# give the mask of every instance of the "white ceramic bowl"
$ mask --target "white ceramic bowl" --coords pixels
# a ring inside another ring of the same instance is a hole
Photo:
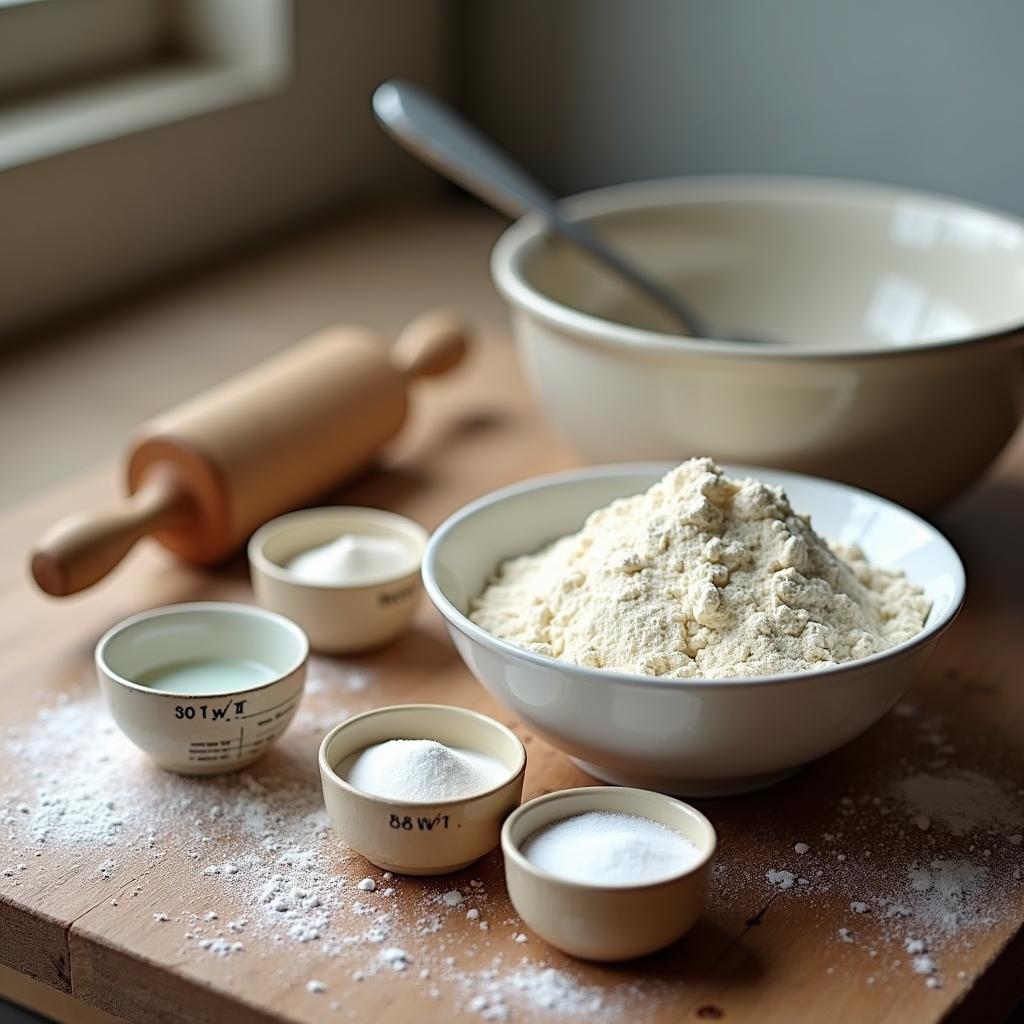
[[[636,464],[592,468],[538,478],[489,494],[457,512],[438,528],[427,547],[423,571],[427,594],[444,617],[455,646],[471,671],[492,695],[591,774],[605,781],[693,796],[740,792],[766,786],[856,737],[891,708],[924,665],[939,637],[961,608],[965,585],[963,565],[949,542],[926,521],[882,498],[833,482],[773,470],[726,466],[731,475],[750,475],[785,488],[795,510],[809,513],[819,534],[861,546],[872,563],[904,570],[910,580],[924,587],[933,607],[921,634],[885,652],[829,670],[736,680],[674,680],[585,668],[530,653],[485,632],[464,614],[502,559],[536,551],[556,538],[577,531],[589,513],[617,498],[645,491],[669,466]]]
[[[584,787],[545,794],[519,807],[506,820],[501,835],[507,889],[513,906],[524,922],[544,940],[570,955],[592,960],[613,961],[635,958],[659,950],[688,932],[704,909],[717,837],[712,824],[692,806],[650,791],[618,787]],[[552,823],[590,810],[633,815],[659,822],[690,839],[700,852],[697,862],[656,881],[642,884],[601,884],[566,879],[535,866],[520,850],[529,836]]]
[[[570,212],[593,225],[678,290],[717,326],[772,340],[760,344],[681,338],[661,314],[572,248],[545,236],[542,222],[528,216],[501,236],[492,256],[493,280],[508,302],[524,371],[547,416],[586,459],[597,462],[684,458],[708,453],[721,461],[768,465],[841,479],[918,508],[932,507],[960,493],[1000,452],[1024,414],[1024,224],[1017,219],[946,198],[882,186],[808,179],[728,177],[641,183],[603,189],[567,201]]]
[[[297,622],[304,629],[314,650],[335,654],[353,653],[374,649],[396,639],[407,630],[421,598],[420,565],[428,534],[420,525],[403,516],[380,509],[345,506],[304,509],[271,520],[253,534],[247,548],[254,594],[259,603]],[[338,539],[345,534],[392,538],[401,542],[409,554],[397,570],[364,582],[351,584],[314,583],[296,577],[287,567],[288,561],[303,552]]]
[[[113,718],[124,734],[163,768],[183,774],[206,775],[241,769],[258,759],[285,731],[297,708],[303,690],[309,647],[304,631],[283,616],[248,605],[222,602],[198,602],[162,607],[127,618],[107,632],[96,645],[95,660],[100,688]],[[264,680],[248,686],[218,686],[217,681],[188,693],[170,692],[136,682],[156,672],[189,663],[226,661],[255,661],[265,668]]]
[[[326,811],[339,836],[351,847],[380,868],[408,875],[437,875],[461,870],[498,846],[504,819],[520,802],[527,761],[526,749],[512,730],[483,714],[459,707],[431,704],[404,704],[375,709],[347,719],[330,731],[321,743],[318,759]],[[434,739],[447,745],[489,753],[505,765],[508,775],[497,784],[474,795],[427,802],[378,796],[353,787],[338,771],[346,759],[370,746],[394,739]]]

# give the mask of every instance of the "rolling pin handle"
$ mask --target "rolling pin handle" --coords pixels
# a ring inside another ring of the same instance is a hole
[[[190,500],[170,473],[158,473],[120,506],[105,512],[72,516],[56,524],[42,539],[31,560],[31,572],[38,586],[50,596],[61,597],[86,589],[110,572],[124,557],[135,543],[150,532],[180,523],[190,512]]]
[[[453,312],[445,310],[434,310],[417,317],[402,331],[391,350],[391,363],[409,379],[439,375],[447,372],[459,363],[465,355],[469,345],[470,331],[463,321]]]

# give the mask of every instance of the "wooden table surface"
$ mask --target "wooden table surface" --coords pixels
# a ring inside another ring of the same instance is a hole
[[[903,706],[854,743],[775,788],[748,796],[698,802],[720,830],[720,848],[709,910],[689,936],[662,954],[628,965],[598,968],[557,955],[518,923],[504,895],[498,856],[444,880],[385,879],[322,827],[314,754],[323,731],[346,714],[393,702],[432,700],[481,709],[520,729],[530,756],[525,796],[589,782],[559,753],[525,732],[473,682],[426,604],[408,636],[383,652],[344,661],[316,658],[300,717],[276,748],[244,778],[190,781],[161,773],[112,732],[96,700],[91,655],[97,637],[119,618],[153,605],[192,599],[251,599],[242,562],[210,574],[181,567],[155,545],[143,544],[110,581],[64,603],[44,600],[27,583],[22,557],[42,528],[61,513],[103,501],[115,487],[113,469],[88,475],[5,515],[2,521],[0,779],[0,992],[66,1020],[110,1019],[86,1006],[135,1022],[484,1020],[557,1021],[585,1017],[620,1021],[862,1022],[996,1021],[1024,992],[1020,970],[1024,848],[998,828],[956,837],[937,821],[922,831],[892,791],[909,773],[971,770],[1022,802],[1024,546],[1019,543],[1024,477],[1024,437],[987,480],[938,521],[964,555],[970,578],[967,607]],[[529,402],[506,339],[489,336],[464,371],[422,393],[409,428],[376,470],[334,497],[399,510],[431,528],[462,503],[501,484],[574,463]],[[951,933],[917,912],[907,872],[938,857],[979,862],[985,883]],[[257,890],[278,871],[288,884],[305,870],[322,899],[315,938],[278,923]],[[405,971],[382,969],[366,923],[383,916],[384,944],[403,948],[412,960]],[[906,941],[925,939],[937,967],[935,988],[911,968]],[[765,876],[776,869],[807,878],[782,890]],[[449,908],[440,895],[458,886],[465,899]],[[353,888],[366,875],[378,881],[374,894]],[[67,797],[66,814],[54,814],[53,795]]]

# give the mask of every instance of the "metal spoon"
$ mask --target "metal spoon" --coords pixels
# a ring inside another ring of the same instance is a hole
[[[580,247],[669,312],[687,334],[700,338],[725,338],[687,303],[580,222],[567,219],[560,211],[557,199],[484,136],[440,100],[411,82],[393,78],[378,87],[373,96],[373,109],[382,126],[410,152],[499,211],[516,218],[527,212],[539,212],[553,231]]]

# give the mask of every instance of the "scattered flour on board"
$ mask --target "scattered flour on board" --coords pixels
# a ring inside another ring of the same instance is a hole
[[[306,972],[300,983],[311,998],[336,993],[323,972],[334,963],[355,983],[397,982],[417,986],[450,1018],[461,1012],[487,1020],[533,1019],[539,1014],[634,1020],[663,997],[666,987],[656,980],[639,985],[611,972],[601,987],[581,980],[593,967],[556,966],[538,957],[547,951],[541,944],[516,944],[514,957],[494,935],[521,926],[504,897],[477,878],[405,879],[372,869],[335,838],[323,810],[314,756],[322,731],[317,715],[296,716],[287,747],[279,745],[248,771],[208,778],[187,778],[160,771],[119,733],[99,700],[91,698],[42,709],[35,721],[10,730],[0,739],[18,767],[18,777],[0,778],[0,859],[0,895],[30,881],[35,871],[72,850],[92,874],[110,886],[110,906],[144,905],[154,927],[180,935],[183,957],[263,957],[270,951],[286,951],[288,962]],[[194,878],[172,902],[160,884],[159,863],[173,851],[194,863]]]
[[[62,701],[1,738],[18,770],[0,784],[0,894],[32,882],[36,869],[72,849],[88,873],[109,887],[109,903],[116,908],[141,903],[154,928],[180,936],[183,957],[261,957],[276,949],[306,972],[300,984],[317,983],[330,963],[339,964],[353,983],[410,983],[442,1013],[500,1021],[552,1016],[639,1020],[672,990],[650,976],[639,982],[612,971],[596,986],[594,968],[553,965],[541,943],[516,944],[514,956],[493,935],[524,935],[503,894],[474,879],[407,880],[372,870],[335,839],[322,808],[314,755],[322,730],[316,715],[295,719],[289,739],[249,771],[202,780],[162,773],[120,735],[98,700]],[[910,979],[935,989],[951,982],[957,955],[983,931],[1024,910],[1024,798],[1019,779],[960,767],[941,723],[902,706],[892,720],[906,732],[898,737],[901,753],[884,777],[860,782],[830,808],[815,808],[813,831],[802,816],[797,835],[769,819],[762,864],[737,863],[724,849],[712,876],[712,899],[745,908],[760,891],[768,900],[816,899],[829,919],[840,972],[862,958],[865,983],[882,986]],[[194,882],[172,902],[158,884],[160,863],[173,849],[195,864]],[[927,957],[932,969],[920,972],[917,957]],[[919,815],[930,819],[927,831],[913,822]]]
[[[374,673],[365,666],[334,659],[329,659],[313,656],[309,661],[305,691],[308,696],[351,694],[358,694],[363,692],[374,683]]]
[[[712,888],[731,893],[744,885],[759,884],[777,898],[818,900],[833,915],[838,907],[841,926],[833,933],[836,944],[865,953],[866,984],[881,984],[908,971],[925,976],[931,989],[945,984],[943,962],[968,950],[983,931],[1024,917],[1024,851],[1019,838],[1024,828],[1024,790],[1013,768],[989,775],[954,763],[963,756],[949,740],[941,720],[919,715],[911,705],[900,705],[889,724],[900,752],[888,777],[863,782],[861,792],[841,796],[813,844],[788,834],[765,837],[765,848],[775,847],[777,859],[758,878],[741,865],[718,863]]]
[[[912,812],[915,825],[919,819],[926,819],[928,828],[937,822],[959,837],[985,827],[1022,821],[1019,799],[985,777],[975,772],[963,770],[937,774],[915,773],[894,784],[893,792]]]

